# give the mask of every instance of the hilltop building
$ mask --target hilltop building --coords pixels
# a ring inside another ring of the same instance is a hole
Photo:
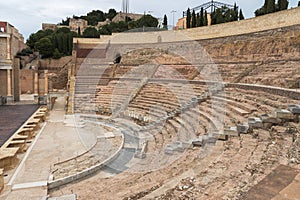
[[[79,19],[71,18],[69,24],[69,26],[70,30],[76,32],[77,34],[79,30],[81,35],[82,34],[84,30],[88,27],[88,21],[83,19]]]
[[[119,12],[112,20],[112,22],[117,22],[115,23],[122,21],[126,21],[126,17],[127,17],[134,21],[138,20],[144,16],[143,14],[139,14],[127,13]]]
[[[69,30],[76,32],[77,34],[79,29],[80,30],[80,34],[82,34],[84,30],[88,27],[88,21],[83,19],[79,19],[71,18],[69,22],[69,26],[58,25],[56,24],[46,23],[42,23],[42,30],[46,30],[49,29],[54,31],[60,28],[61,28],[65,27],[71,29]]]

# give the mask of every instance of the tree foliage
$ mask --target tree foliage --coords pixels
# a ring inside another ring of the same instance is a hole
[[[100,38],[100,34],[99,31],[98,31],[93,27],[89,27],[85,29],[82,35],[82,37],[87,38]]]
[[[277,9],[278,11],[285,10],[288,8],[288,4],[289,4],[288,0],[278,0],[278,4]]]
[[[205,16],[204,15],[204,10],[202,6],[200,13],[199,27],[200,26],[204,26],[204,22],[205,20],[203,19],[207,17]]]
[[[38,32],[31,34],[26,43],[32,50],[39,51],[39,52],[42,56],[42,58],[48,58],[53,56],[58,57],[71,55],[72,54],[73,44],[73,37],[77,36],[78,35],[74,32],[70,31],[70,29],[65,27],[64,27],[55,31],[49,30],[39,30]]]
[[[163,21],[163,28],[166,29],[167,29],[168,23],[167,15],[165,13]]]
[[[240,9],[239,14],[239,20],[244,20],[245,19],[243,14],[242,9]]]
[[[95,26],[99,23],[97,22],[102,22],[106,20],[107,19],[112,20],[117,14],[116,10],[114,9],[109,9],[108,13],[104,13],[103,11],[99,10],[93,10],[85,15],[79,16],[77,16],[73,15],[73,18],[78,19],[83,19],[88,21],[88,25]],[[61,20],[63,21],[59,24],[68,26],[69,25],[70,17],[67,17],[66,20]]]
[[[225,6],[215,9],[211,14],[212,22],[210,23],[214,24],[217,24],[234,21],[236,21],[240,18],[239,17],[238,7],[235,3],[234,8],[231,9]],[[195,14],[195,13],[194,9],[191,15],[190,9],[187,10],[187,14],[186,21],[187,28],[193,27],[197,27],[206,26],[208,23],[207,17],[207,13],[206,9],[204,12],[204,8],[201,8],[200,13]],[[244,19],[243,15],[242,18],[243,19]]]
[[[187,11],[186,23],[186,27],[189,28],[191,28],[191,15],[190,8],[188,8]]]
[[[196,15],[195,10],[193,10],[192,15],[192,20],[191,24],[192,22],[191,26],[192,28],[196,27]]]
[[[146,27],[157,27],[158,25],[158,20],[152,16],[150,15],[144,15],[144,16],[136,21],[137,23],[137,27],[135,28]]]
[[[238,7],[235,5],[236,6],[232,9],[228,8],[229,7],[224,6],[220,8],[217,8],[211,15],[211,23],[214,24],[218,24],[227,22],[236,21],[238,20],[238,10],[237,12]]]
[[[235,4],[237,3],[234,4],[234,9],[232,11],[232,21],[237,21],[239,17],[238,8],[239,7]]]
[[[204,15],[203,25],[206,26],[208,25],[207,13],[206,9]]]
[[[36,41],[35,47],[40,53],[42,56],[42,58],[48,58],[52,56],[53,54],[53,45],[49,37],[43,37],[45,38],[41,38],[37,43]]]
[[[259,16],[271,13],[278,11],[285,10],[288,8],[288,4],[289,4],[288,0],[278,0],[278,2],[279,3],[275,4],[275,0],[265,0],[264,5],[260,8],[255,11],[255,16]]]

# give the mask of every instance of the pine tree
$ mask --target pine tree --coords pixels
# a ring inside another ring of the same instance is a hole
[[[200,26],[204,26],[204,11],[203,7],[201,7],[200,16]]]
[[[187,13],[186,21],[186,25],[187,29],[191,27],[191,15],[190,8],[188,8]]]
[[[239,16],[239,20],[244,20],[245,19],[243,13],[242,14],[242,9],[240,9]]]
[[[196,17],[195,10],[193,10],[192,15],[192,26],[191,24],[192,28],[196,27]]]
[[[166,29],[167,29],[168,23],[167,17],[165,13],[163,21],[163,28]]]
[[[275,6],[275,0],[267,0],[267,10],[266,8],[267,12],[268,13],[272,13],[276,11]]]

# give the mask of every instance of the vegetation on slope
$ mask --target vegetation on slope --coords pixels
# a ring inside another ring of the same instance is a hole
[[[31,34],[28,40],[27,39],[27,44],[32,50],[37,51],[41,54],[42,58],[53,58],[57,59],[63,56],[68,56],[72,54],[73,44],[73,37],[77,36],[77,33],[76,33],[72,31],[71,32],[69,28],[64,27],[59,29],[55,31],[48,29],[44,31],[45,30],[40,30],[35,33]]]
[[[72,54],[73,44],[73,37],[98,38],[102,35],[110,35],[116,32],[123,32],[132,29],[143,27],[157,27],[158,23],[157,19],[150,15],[145,15],[138,20],[134,21],[128,17],[125,21],[121,21],[117,23],[113,22],[105,25],[99,29],[95,26],[99,23],[97,22],[102,22],[107,19],[111,20],[115,17],[117,13],[114,9],[110,9],[107,14],[99,10],[94,10],[82,16],[73,16],[73,18],[78,19],[82,19],[87,20],[90,26],[85,29],[81,35],[79,30],[77,34],[69,29],[70,28],[64,27],[59,29],[55,31],[49,29],[45,30],[40,30],[35,33],[31,34],[28,40],[27,39],[27,44],[32,50],[37,51],[41,54],[42,58],[51,58],[58,59],[63,56],[68,56]],[[59,25],[69,26],[70,17],[67,17],[66,20],[62,20],[62,21]]]

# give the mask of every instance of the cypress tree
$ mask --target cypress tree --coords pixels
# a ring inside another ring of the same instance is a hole
[[[61,52],[65,55],[69,54],[68,53],[68,41],[67,34],[63,34],[62,37],[63,47],[63,51]]]
[[[267,10],[266,8],[267,12],[268,13],[272,13],[276,11],[275,8],[275,0],[267,0]]]
[[[201,18],[199,13],[198,12],[196,16],[196,20],[197,24],[196,22],[196,27],[200,27],[201,22],[200,24],[200,18]]]
[[[196,27],[196,17],[195,10],[193,10],[192,15],[192,28]]]
[[[204,11],[203,7],[201,7],[200,16],[200,26],[204,26]]]
[[[298,8],[300,5],[300,1],[298,1]]]
[[[279,11],[284,10],[286,10],[288,8],[288,4],[289,4],[288,0],[278,0],[278,9]]]
[[[186,21],[186,25],[187,29],[191,27],[191,15],[190,8],[188,8],[187,13]]]
[[[59,52],[63,53],[63,38],[62,37],[63,33],[59,33],[58,35],[57,33],[58,48]]]
[[[239,20],[244,20],[245,19],[243,13],[242,14],[242,9],[240,9],[239,16]]]
[[[203,22],[204,26],[207,26],[208,25],[207,12],[205,9],[204,16],[203,15],[204,19]]]
[[[81,36],[81,30],[79,26],[77,29],[77,32],[78,36]]]
[[[213,17],[212,24],[217,24],[224,23],[224,18],[222,13],[222,9],[218,8],[214,11],[216,12],[213,12]]]
[[[73,33],[69,33],[68,36],[69,40],[68,47],[68,55],[72,55],[73,45]]]
[[[163,21],[163,28],[166,29],[167,29],[168,23],[167,17],[165,13]]]
[[[233,17],[232,15],[233,20],[231,21],[237,21],[238,19],[238,7],[235,2],[233,12]]]

